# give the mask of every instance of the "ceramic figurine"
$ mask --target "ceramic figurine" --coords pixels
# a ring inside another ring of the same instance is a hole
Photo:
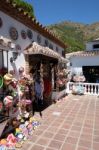
[[[10,147],[14,147],[17,141],[17,139],[12,133],[8,135],[7,140],[7,146]]]

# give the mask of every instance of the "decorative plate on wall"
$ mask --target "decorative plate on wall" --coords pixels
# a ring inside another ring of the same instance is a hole
[[[53,50],[53,46],[50,42],[49,47],[49,48]]]
[[[33,38],[33,34],[31,30],[27,30],[27,35],[29,39],[32,39]]]
[[[45,46],[49,46],[47,45],[49,44],[47,39],[45,39]]]
[[[1,16],[0,19],[0,29],[2,27],[3,23]]]
[[[27,37],[27,35],[25,31],[23,30],[22,29],[21,34],[22,39],[26,39]]]
[[[37,35],[37,42],[40,43],[41,43],[41,36],[39,35]]]
[[[57,46],[56,49],[57,53],[59,50]]]
[[[9,36],[10,34],[11,39],[16,40],[18,39],[18,32],[15,27],[11,27],[9,31]]]

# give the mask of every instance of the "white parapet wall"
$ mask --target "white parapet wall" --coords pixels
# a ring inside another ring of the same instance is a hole
[[[89,95],[99,95],[99,83],[83,83],[79,82],[79,83],[72,82],[68,82],[67,86],[67,90],[65,91],[69,94],[72,93],[73,88],[73,84],[75,86],[76,85],[77,86],[78,85],[84,87],[84,94]]]

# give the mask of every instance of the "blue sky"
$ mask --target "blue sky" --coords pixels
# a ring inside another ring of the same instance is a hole
[[[75,22],[83,23],[88,24],[96,22],[99,22],[99,0],[24,0],[27,1],[29,3],[31,3],[33,5],[35,13],[35,15],[38,21],[44,25],[48,25],[56,23],[63,21],[67,21],[69,20]]]

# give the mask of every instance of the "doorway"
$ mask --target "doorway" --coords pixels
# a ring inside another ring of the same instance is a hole
[[[99,82],[99,66],[83,66],[82,69],[83,69],[83,73],[86,79],[86,82],[93,83],[99,83],[98,80]]]

